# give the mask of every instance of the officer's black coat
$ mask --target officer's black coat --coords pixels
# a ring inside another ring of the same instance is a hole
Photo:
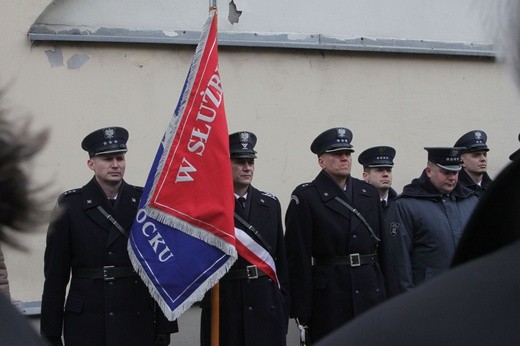
[[[390,188],[388,194],[388,196],[386,204],[382,207],[383,211],[383,217],[386,217],[386,214],[390,206],[396,199],[398,195],[398,193],[392,188]]]
[[[376,248],[367,228],[361,220],[335,199],[336,195],[344,199],[360,212],[380,239],[381,238],[382,214],[379,195],[376,189],[364,181],[349,177],[347,183],[352,191],[352,201],[348,201],[345,194],[324,170],[311,183],[303,184],[294,189],[286,215],[286,247],[289,269],[291,300],[290,311],[292,317],[302,318],[309,321],[311,339],[315,341],[324,336],[344,323],[386,299],[385,285],[383,276],[384,258],[383,253],[379,253],[379,263],[352,267],[345,265],[311,265],[311,257],[320,257],[343,256],[355,253],[366,255],[376,253]]]
[[[393,203],[386,216],[385,232],[388,236],[387,249],[397,277],[398,292],[405,292],[433,278],[448,269],[452,258],[465,226],[479,201],[473,191],[459,184],[447,195],[442,194],[431,182],[424,169],[421,175],[403,188],[403,192]]]
[[[488,345],[520,345],[520,300],[518,296],[520,290],[520,276],[517,271],[520,257],[520,186],[517,182],[520,172],[520,160],[512,163],[497,176],[477,206],[468,223],[455,253],[453,263],[456,267],[407,293],[388,301],[342,327],[317,345],[321,346],[360,345],[463,345],[473,346]]]
[[[477,196],[480,199],[484,193],[488,190],[489,186],[492,182],[492,180],[487,173],[484,173],[482,180],[480,185],[476,184],[471,178],[465,170],[466,169],[461,169],[458,176],[458,180],[460,184],[474,191]]]
[[[100,204],[125,230],[129,230],[134,219],[142,192],[142,188],[129,185],[123,182],[118,194],[116,205],[112,207],[94,177],[88,184],[79,189],[69,191],[59,196],[56,216],[51,222],[48,230],[44,269],[45,277],[41,316],[41,334],[50,338],[62,335],[62,322],[65,343],[72,345],[153,345],[155,333],[171,333],[177,330],[176,322],[167,322],[162,313],[157,313],[157,332],[154,324],[155,304],[146,287],[138,276],[118,278],[112,281],[106,281],[99,279],[72,277],[65,305],[65,293],[71,269],[80,268],[101,268],[108,265],[119,267],[132,267],[127,250],[128,239],[96,208]]]
[[[275,260],[277,275],[281,286],[280,290],[274,281],[265,276],[250,280],[245,279],[227,280],[225,276],[220,282],[220,345],[233,346],[271,345],[276,346],[286,344],[286,335],[288,323],[288,277],[287,266],[283,235],[283,228],[280,203],[275,197],[268,193],[262,192],[250,186],[247,200],[248,216],[242,215],[250,224],[254,226],[271,247],[271,255]],[[201,345],[209,345],[211,332],[210,323],[211,308],[210,303],[210,297],[208,293],[202,303],[201,326]],[[230,270],[242,269],[252,264],[240,256]],[[235,219],[235,228],[245,229],[244,225]],[[250,234],[261,246],[262,242]]]

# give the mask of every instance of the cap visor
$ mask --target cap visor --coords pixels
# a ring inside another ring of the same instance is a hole
[[[368,165],[367,168],[385,168],[383,167],[392,168],[393,166],[393,164],[370,164],[372,165]]]
[[[328,149],[323,152],[328,153],[339,151],[345,151],[354,152],[354,149],[351,147],[337,147],[329,149]]]
[[[483,151],[487,151],[485,152],[489,151],[489,148],[486,146],[473,146],[475,147],[471,147],[467,148],[467,152],[472,152]]]
[[[125,153],[129,150],[125,149],[117,149],[113,150],[110,150],[96,153],[94,156],[99,156],[112,154],[121,153]]]
[[[258,157],[254,154],[248,153],[245,153],[241,154],[232,154],[231,153],[230,158],[235,159],[241,159],[243,158],[254,159]]]
[[[449,171],[453,172],[457,172],[461,170],[462,167],[459,165],[441,165],[437,163],[437,167],[438,166],[443,169]]]

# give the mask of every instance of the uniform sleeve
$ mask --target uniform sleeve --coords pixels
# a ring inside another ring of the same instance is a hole
[[[41,334],[45,336],[52,337],[61,336],[62,332],[63,316],[63,311],[66,288],[70,277],[71,259],[70,226],[67,210],[57,207],[54,212],[47,231],[46,246],[44,257],[44,274],[45,278],[42,298],[41,319]]]
[[[296,317],[304,319],[311,317],[312,307],[312,268],[311,264],[312,248],[312,222],[311,211],[308,203],[301,194],[294,192],[287,210],[285,219],[286,229],[285,240],[289,273],[290,293],[290,317]]]
[[[397,200],[389,207],[386,222],[386,236],[388,240],[386,249],[387,253],[385,255],[390,263],[390,269],[394,275],[397,284],[396,293],[402,293],[414,287],[412,271],[411,255],[412,253],[413,225],[410,213],[406,209],[402,200]]]
[[[156,335],[159,334],[170,334],[175,333],[179,331],[178,326],[177,320],[171,321],[167,320],[159,306],[155,303],[155,307],[156,311],[155,313],[156,323]]]
[[[288,267],[287,258],[284,240],[283,224],[282,219],[280,202],[276,199],[276,218],[278,226],[277,229],[277,236],[275,254],[275,260],[277,275],[280,285],[281,292],[284,299],[284,306],[288,317],[289,316],[290,306],[290,289],[288,271]]]
[[[398,294],[398,284],[396,274],[393,268],[393,263],[391,254],[389,250],[389,243],[394,240],[390,238],[390,233],[386,231],[387,227],[386,220],[387,220],[386,216],[383,216],[383,209],[379,206],[380,212],[380,233],[381,241],[379,245],[379,260],[384,278],[385,283],[386,295],[388,299]]]

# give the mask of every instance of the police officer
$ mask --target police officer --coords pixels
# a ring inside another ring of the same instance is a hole
[[[229,271],[220,281],[220,345],[232,346],[271,345],[286,345],[286,336],[288,324],[288,279],[280,201],[270,193],[260,191],[251,185],[254,175],[256,152],[254,148],[257,141],[255,134],[245,131],[230,134],[229,139],[231,165],[235,198],[235,227],[241,230],[249,240],[251,246],[256,248],[255,253],[261,252],[273,261],[266,260],[274,264],[280,286],[263,271],[240,255]],[[210,324],[211,307],[208,293],[202,303],[201,326],[201,345],[210,345],[211,328]]]
[[[394,148],[387,146],[375,146],[377,147],[368,148],[359,155],[358,161],[363,167],[363,179],[372,185],[378,190],[384,215],[385,215],[390,203],[397,197],[397,192],[391,187],[392,183],[392,169],[394,164],[393,160],[395,157],[396,152]]]
[[[427,147],[428,156],[427,165],[420,176],[404,187],[403,191],[390,207],[386,217],[386,225],[390,240],[388,244],[389,256],[393,261],[398,281],[398,288],[400,292],[407,291],[418,285],[435,277],[448,269],[457,245],[466,224],[478,201],[474,192],[458,183],[458,173],[461,169],[460,162],[460,155],[466,148],[434,147]]]
[[[382,216],[379,194],[373,186],[351,176],[352,152],[352,132],[344,127],[337,127],[325,131],[316,137],[311,146],[311,151],[317,155],[321,171],[312,182],[301,184],[293,191],[286,215],[286,247],[289,266],[291,301],[290,311],[300,328],[309,332],[308,340],[315,342],[344,323],[386,299],[385,284],[383,275],[384,263],[380,245],[381,239]]]
[[[488,188],[492,181],[487,172],[487,166],[488,162],[487,155],[489,149],[486,143],[487,141],[487,134],[482,130],[474,130],[466,133],[458,139],[454,146],[457,147],[464,147],[465,149],[461,155],[462,169],[459,173],[459,181],[462,185],[474,190],[479,199]]]
[[[168,322],[155,304],[146,287],[133,269],[127,252],[128,232],[135,217],[142,192],[142,188],[127,184],[123,179],[125,171],[128,133],[126,129],[119,127],[106,127],[93,132],[85,137],[80,146],[90,155],[86,165],[94,172],[94,176],[84,187],[68,191],[59,196],[55,215],[48,228],[44,267],[45,280],[42,300],[41,321],[41,334],[55,345],[61,345],[62,327],[65,344],[70,345],[169,345],[170,333],[177,331],[177,322]],[[70,284],[66,300],[65,294],[70,275]]]

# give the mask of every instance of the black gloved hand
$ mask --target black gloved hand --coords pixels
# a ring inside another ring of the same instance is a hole
[[[168,346],[170,343],[170,334],[165,333],[163,334],[157,334],[155,340],[155,345],[158,346]]]

